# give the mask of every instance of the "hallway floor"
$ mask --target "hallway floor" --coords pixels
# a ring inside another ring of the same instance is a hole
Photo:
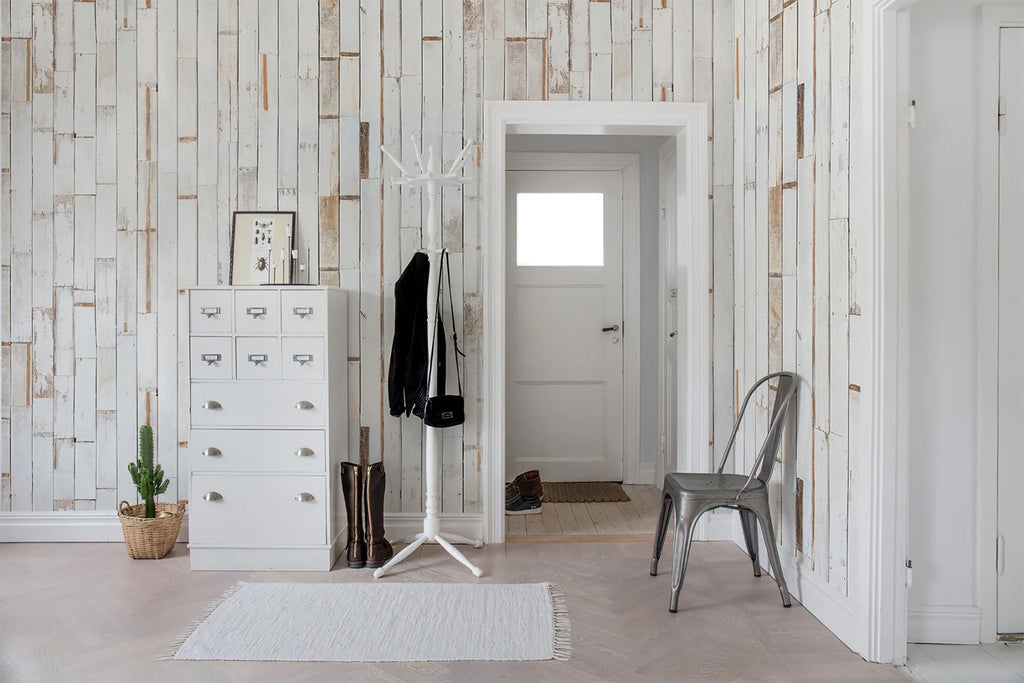
[[[121,544],[4,544],[0,550],[0,680],[23,681],[279,681],[283,680],[628,681],[794,681],[909,680],[903,668],[865,663],[799,605],[784,610],[772,580],[752,577],[747,557],[730,541],[695,544],[678,613],[668,613],[670,575],[649,576],[649,543],[612,542],[604,543],[512,543],[465,551],[485,571],[484,583],[555,582],[566,592],[571,622],[573,652],[570,661],[498,662],[324,663],[153,661],[177,638],[208,603],[237,581],[373,582],[371,570],[338,569],[325,573],[191,572],[187,548],[181,544],[161,561],[132,561]],[[420,548],[384,582],[476,581],[436,546]]]
[[[654,485],[622,485],[631,501],[623,502],[580,503],[543,503],[541,514],[515,515],[506,515],[506,542],[547,542],[563,541],[570,542],[615,540],[652,541],[661,503],[661,490]]]
[[[927,683],[936,683],[990,681],[1013,682],[1024,681],[1024,642],[1007,643],[1002,642],[977,645],[960,645],[908,644],[907,670],[912,676]]]

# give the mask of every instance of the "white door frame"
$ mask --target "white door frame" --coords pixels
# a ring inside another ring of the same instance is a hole
[[[861,5],[858,30],[860,53],[853,63],[853,100],[857,105],[851,143],[851,226],[858,226],[872,256],[867,263],[871,285],[871,348],[866,350],[875,390],[865,393],[863,437],[870,447],[861,459],[853,476],[861,482],[852,512],[861,520],[855,571],[864,581],[859,593],[858,641],[855,649],[869,661],[905,663],[907,641],[907,571],[905,566],[909,519],[908,498],[909,454],[904,405],[909,390],[906,372],[909,278],[905,200],[908,178],[906,163],[907,86],[906,55],[908,22],[906,12],[917,0],[868,0]],[[978,513],[976,594],[982,611],[981,640],[995,639],[995,580],[994,547],[996,532],[996,463],[992,422],[993,386],[998,368],[984,330],[992,330],[997,321],[993,298],[996,287],[994,216],[997,210],[992,183],[997,141],[992,132],[979,125],[979,225],[978,274],[979,373],[978,378]],[[991,30],[1020,21],[1021,5],[990,5],[982,7],[978,124],[995,119],[994,70],[998,65],[997,42],[991,40]]]
[[[708,104],[696,103],[584,102],[552,101],[487,101],[484,108],[483,188],[484,216],[482,275],[484,303],[484,332],[481,384],[485,402],[481,417],[481,443],[484,455],[481,465],[482,503],[485,542],[504,543],[505,379],[505,179],[507,134],[561,134],[668,135],[676,137],[678,210],[679,224],[688,228],[680,231],[679,249],[680,287],[688,324],[681,320],[681,335],[686,346],[685,363],[681,363],[680,406],[687,427],[685,444],[681,442],[677,459],[680,469],[707,468],[709,457],[711,330],[710,305],[710,260]]]
[[[639,395],[640,353],[639,334],[640,292],[640,255],[639,154],[591,152],[518,152],[506,154],[505,171],[529,170],[544,171],[616,171],[622,173],[622,271],[623,361],[622,405],[623,411],[622,451],[623,457],[622,474],[624,483],[650,483],[639,481],[640,458],[639,443],[640,399]]]

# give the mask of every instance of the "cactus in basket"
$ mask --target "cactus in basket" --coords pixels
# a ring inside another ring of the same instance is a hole
[[[136,462],[127,464],[129,471],[140,496],[145,502],[145,518],[152,518],[156,517],[155,497],[165,492],[170,484],[169,480],[164,478],[162,467],[157,463],[154,467],[153,444],[153,434],[150,425],[142,425],[139,429],[139,455]]]

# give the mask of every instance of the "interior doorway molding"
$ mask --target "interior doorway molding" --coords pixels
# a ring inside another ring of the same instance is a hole
[[[484,540],[491,543],[505,542],[504,495],[506,362],[505,335],[506,244],[505,205],[506,134],[559,135],[570,134],[672,136],[676,142],[680,298],[685,308],[679,331],[686,346],[685,363],[680,363],[679,399],[680,413],[687,438],[678,445],[677,464],[680,469],[706,468],[710,458],[710,366],[711,360],[709,175],[708,104],[697,103],[486,101],[484,108],[484,142],[482,170],[485,230],[482,235],[482,272],[484,315],[482,394],[486,398],[481,416],[481,473]]]
[[[857,575],[863,578],[859,598],[857,643],[851,647],[872,662],[906,663],[908,609],[909,449],[906,400],[908,396],[909,260],[907,196],[909,185],[907,167],[909,144],[907,133],[909,110],[907,62],[908,10],[920,0],[868,0],[861,5],[858,33],[860,53],[853,63],[852,84],[860,125],[853,127],[851,145],[851,225],[857,225],[868,245],[871,289],[871,348],[867,350],[875,390],[861,394],[866,416],[863,437],[870,445],[853,476],[862,482],[854,505],[863,529],[857,539]],[[995,639],[995,581],[994,546],[996,533],[995,458],[979,457],[977,476],[977,566],[975,591],[982,613],[981,641]],[[995,236],[992,228],[979,233],[978,264],[979,318],[978,453],[995,453],[989,432],[994,358],[984,339],[984,331],[994,326],[993,304],[983,298],[993,292]],[[991,130],[979,125],[977,135],[979,154],[979,225],[991,227],[995,209],[990,184],[996,143]],[[1020,23],[1020,5],[992,3],[982,6],[980,67],[983,71],[999,61],[992,54],[991,30]],[[979,83],[978,122],[996,119],[995,85],[988,76]]]

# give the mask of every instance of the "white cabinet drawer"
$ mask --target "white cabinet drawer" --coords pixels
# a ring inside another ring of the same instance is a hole
[[[240,333],[277,333],[280,329],[280,304],[279,291],[272,289],[263,290],[239,290],[235,292],[235,330]]]
[[[325,290],[282,290],[281,295],[281,303],[282,331],[286,334],[322,334],[326,329],[327,302]]]
[[[326,378],[326,360],[324,354],[324,342],[322,337],[286,337],[281,340],[283,377],[290,380],[317,380]]]
[[[231,474],[192,474],[191,479],[189,543],[200,545],[216,545],[234,547],[257,546],[300,546],[321,545],[327,542],[326,523],[327,514],[325,476],[307,475],[288,476]]]
[[[277,337],[237,337],[236,342],[236,378],[241,379],[270,380],[281,379],[281,343]]]
[[[310,473],[324,473],[326,469],[326,445],[325,432],[320,430],[245,430],[197,429],[192,431],[189,447],[192,472],[223,472],[232,471]]]
[[[327,388],[325,382],[194,382],[191,386],[190,404],[192,425],[196,427],[236,426],[287,427],[324,427],[327,420]]]
[[[215,333],[230,332],[232,328],[232,292],[228,290],[191,290],[190,295],[190,332],[195,333]]]
[[[190,374],[193,379],[232,379],[233,363],[232,341],[231,337],[191,337],[190,342]]]

